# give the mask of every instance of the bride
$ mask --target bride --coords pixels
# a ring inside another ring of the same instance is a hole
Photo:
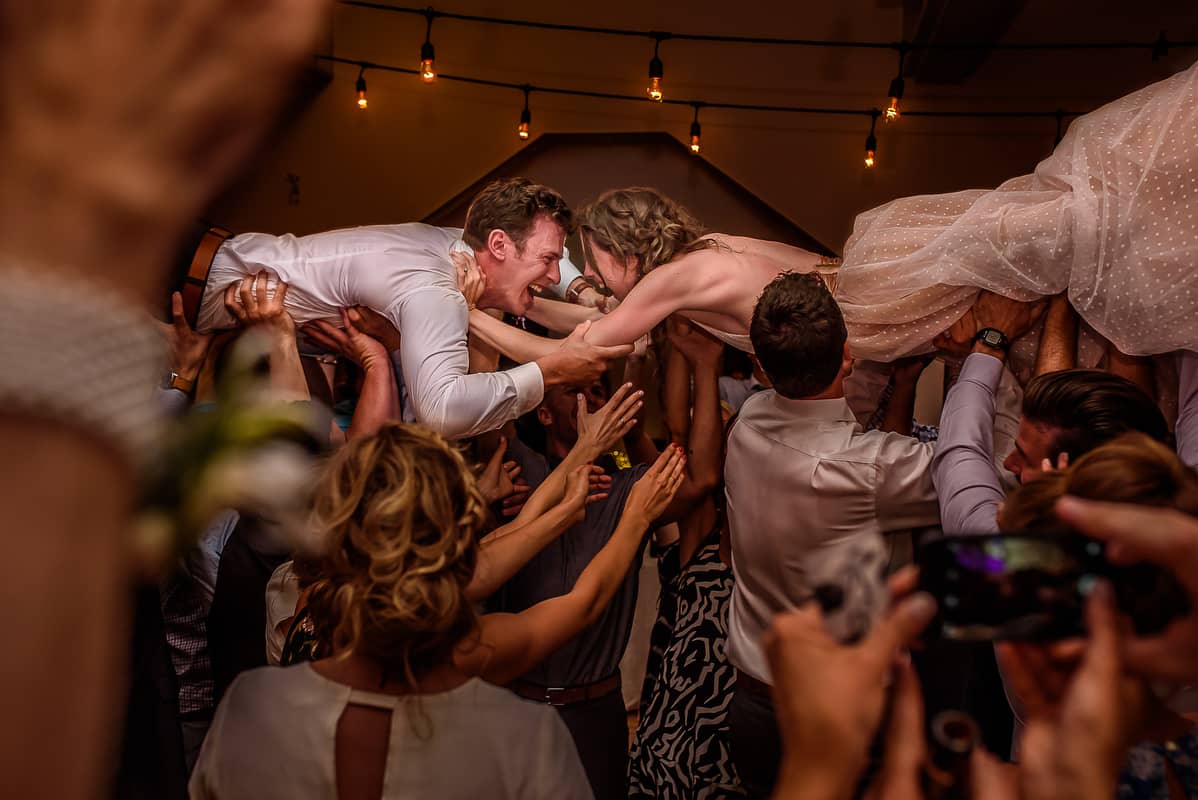
[[[1198,159],[1198,63],[1183,72],[1117,100],[1074,121],[1058,147],[1031,174],[1012,179],[996,189],[902,198],[858,216],[841,265],[785,244],[719,234],[704,235],[695,219],[676,203],[650,188],[608,191],[578,215],[589,277],[601,279],[622,303],[606,317],[592,309],[537,299],[528,316],[551,330],[565,333],[582,321],[594,320],[585,338],[601,346],[632,343],[673,312],[685,316],[732,346],[751,352],[748,334],[753,306],[763,287],[781,271],[818,271],[835,284],[855,356],[883,362],[932,349],[931,340],[963,316],[982,288],[1023,300],[1064,292],[1083,320],[1126,355],[1145,355],[1198,347]],[[470,330],[519,362],[541,357],[553,344],[474,311]]]
[[[580,323],[592,321],[585,338],[590,343],[633,343],[673,313],[683,316],[732,346],[751,353],[749,326],[756,298],[770,281],[784,271],[819,272],[831,283],[839,263],[815,253],[780,243],[716,233],[705,234],[697,220],[680,205],[652,188],[629,188],[609,191],[579,212],[578,219],[585,260],[585,275],[605,286],[620,303],[609,313],[572,304],[537,298],[526,316],[554,332],[569,333]],[[471,332],[519,362],[536,359],[553,347],[552,342],[508,326],[480,311],[471,311]]]

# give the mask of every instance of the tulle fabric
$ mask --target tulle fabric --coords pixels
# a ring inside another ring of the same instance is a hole
[[[1053,154],[1039,164],[1034,173],[1009,180],[996,189],[903,198],[859,215],[846,247],[837,290],[855,356],[884,361],[931,350],[930,340],[964,314],[982,288],[1024,301],[1065,291],[1086,324],[1128,355],[1148,355],[1198,346],[1198,133],[1198,63],[1187,70],[1113,102],[1074,121]]]

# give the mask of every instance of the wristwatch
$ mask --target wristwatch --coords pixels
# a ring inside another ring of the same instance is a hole
[[[166,388],[179,390],[186,394],[190,395],[193,391],[195,387],[195,380],[182,377],[179,373],[171,372],[166,383]]]
[[[602,287],[593,278],[586,276],[579,276],[573,280],[567,288],[565,295],[565,299],[569,302],[576,303],[581,292],[586,288],[591,288],[603,296],[610,296],[610,291],[606,290],[606,287]]]
[[[980,329],[974,336],[974,342],[979,342],[988,348],[1005,352],[1009,351],[1011,343],[1007,336],[1001,331],[995,328],[988,328]]]

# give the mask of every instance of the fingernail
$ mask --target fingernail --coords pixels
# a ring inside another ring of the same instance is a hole
[[[936,614],[936,604],[934,598],[928,592],[918,592],[909,598],[906,604],[910,614],[915,617],[925,619],[930,619]]]

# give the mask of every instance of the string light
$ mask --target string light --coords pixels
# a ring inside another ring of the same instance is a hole
[[[665,99],[663,103],[674,105],[689,105],[696,108],[705,107],[741,111],[848,116],[870,116],[872,121],[867,146],[867,168],[876,164],[876,118],[884,113],[878,110],[847,107],[834,107],[767,105],[685,99]],[[441,75],[441,79],[484,86],[559,95],[616,101],[643,102],[645,96],[636,94],[623,94],[548,86],[536,86],[463,75]],[[1059,118],[1058,130],[1063,131],[1063,119],[1082,115],[1086,112],[1071,110],[1044,111],[1040,110],[985,110],[977,111],[920,109],[904,113],[913,117],[970,119],[1015,118],[1034,119]],[[419,71],[412,68],[328,55],[316,55],[319,60],[359,67],[360,79],[365,68],[408,75],[420,75]],[[698,122],[697,115],[692,126],[692,138]],[[522,112],[521,123],[526,122]],[[527,122],[531,123],[530,113]]]
[[[700,144],[701,132],[701,128],[698,117],[701,103],[694,103],[694,118],[690,128],[690,151],[694,154],[698,154],[701,148]]]
[[[866,168],[872,168],[875,166],[876,160],[877,142],[875,134],[876,121],[880,113],[877,109],[871,109],[871,127],[865,143],[865,149],[866,153],[864,161]]]
[[[357,107],[360,109],[367,109],[368,102],[367,99],[367,88],[364,73],[365,67],[361,67],[356,81]]]
[[[426,38],[421,47],[420,62],[420,74],[422,81],[428,83],[434,81],[436,77],[435,64],[435,49],[431,41],[431,27],[436,13],[431,7],[424,11],[427,19]]]
[[[521,114],[518,129],[518,137],[523,141],[530,139],[530,133],[531,115],[529,107],[529,95],[532,87],[527,86],[523,87],[524,95],[524,107]]]
[[[654,34],[655,43],[654,48],[654,54],[649,65],[649,75],[650,83],[646,90],[650,99],[656,102],[662,102],[663,98],[662,85],[664,69],[663,64],[659,56],[659,47],[664,38],[667,38],[668,34]]]
[[[890,82],[889,91],[889,105],[885,112],[885,121],[888,123],[897,119],[900,115],[899,102],[903,96],[905,83],[903,78],[905,55],[905,46],[901,46],[899,52],[899,64],[897,76]]]

